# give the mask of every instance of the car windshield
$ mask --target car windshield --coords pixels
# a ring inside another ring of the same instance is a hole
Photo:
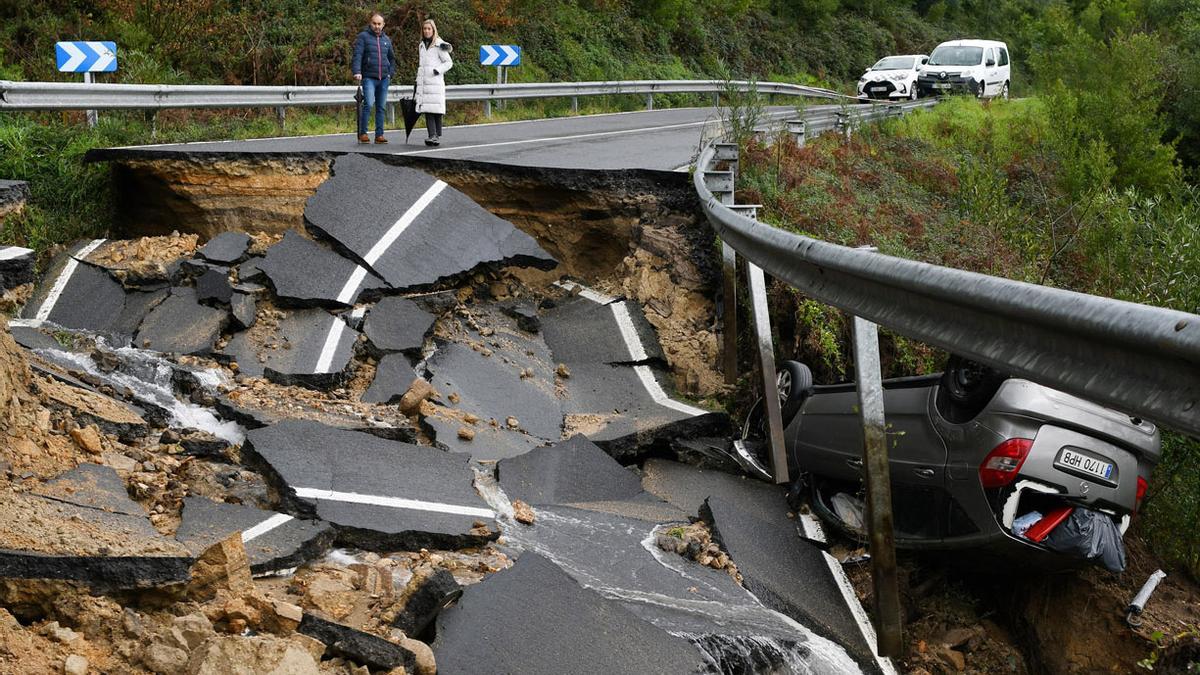
[[[910,69],[914,66],[914,57],[886,57],[877,62],[870,70],[897,70]]]
[[[960,46],[938,47],[931,56],[928,65],[935,66],[966,66],[977,65],[982,61],[983,48],[979,47]]]

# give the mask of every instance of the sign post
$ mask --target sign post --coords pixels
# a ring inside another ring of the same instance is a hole
[[[92,72],[115,72],[117,68],[117,48],[115,42],[97,41],[80,41],[78,42],[56,42],[56,52],[57,68],[60,72],[83,73],[84,84],[93,83]],[[95,128],[98,120],[97,112],[89,109],[86,113],[89,127]]]
[[[486,66],[495,66],[497,70],[497,85],[507,84],[507,67],[512,66],[520,66],[522,51],[519,46],[511,45],[480,45],[480,64]],[[491,101],[487,100],[485,104],[485,113],[486,117],[491,117]],[[502,101],[498,101],[498,107],[502,107]]]

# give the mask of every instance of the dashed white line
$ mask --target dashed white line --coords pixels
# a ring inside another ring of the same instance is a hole
[[[302,498],[379,506],[392,508],[433,512],[485,518],[495,518],[495,512],[489,509],[377,495],[368,495],[311,488],[294,488],[296,495]]]
[[[822,555],[843,597],[844,602],[854,618],[867,645],[874,653],[877,643],[877,637],[873,626],[839,561],[827,552],[822,551]],[[800,514],[800,520],[805,537],[820,542],[826,542],[826,537],[820,523],[811,513]],[[890,658],[875,655],[876,663],[885,675],[896,675],[897,672]]]
[[[9,246],[0,248],[0,261],[10,260],[28,255],[33,253],[32,249],[14,246]]]
[[[241,538],[243,543],[248,542],[292,520],[292,516],[285,514],[275,514],[254,526],[242,532]]]
[[[106,239],[96,239],[69,257],[67,263],[39,308],[35,318],[41,321],[47,320],[54,307],[62,294],[79,264],[79,259],[84,258],[104,243]]]

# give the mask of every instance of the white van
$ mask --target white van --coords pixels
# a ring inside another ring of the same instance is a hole
[[[1008,98],[1010,87],[1010,57],[1007,45],[1003,42],[987,40],[955,40],[940,44],[930,55],[928,62],[923,66],[917,80],[918,93],[922,96],[934,94],[969,93],[980,98],[1000,97]]]

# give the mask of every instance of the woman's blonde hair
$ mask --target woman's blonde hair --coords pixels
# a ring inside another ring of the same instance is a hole
[[[433,19],[425,19],[422,23],[422,30],[426,24],[430,25],[433,29],[433,33],[431,37],[431,42],[436,43],[440,38],[436,24]]]

